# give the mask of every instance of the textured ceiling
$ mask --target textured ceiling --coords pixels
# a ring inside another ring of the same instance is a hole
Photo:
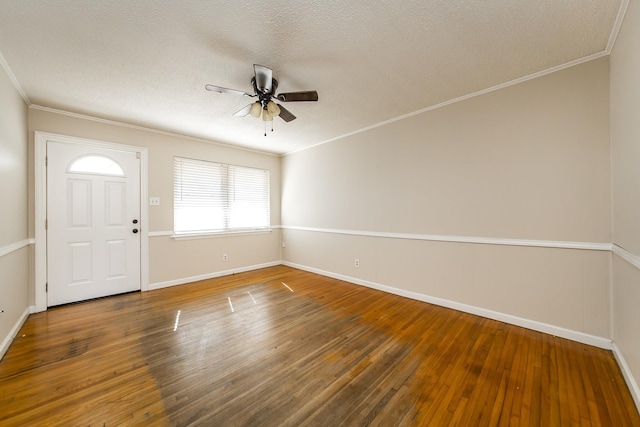
[[[122,0],[100,1],[72,0],[0,0],[0,53],[32,104],[278,153],[291,152],[437,104],[607,51],[622,0],[440,0],[377,2],[358,0],[281,0],[260,2],[232,0]],[[274,131],[263,137],[263,122],[252,117],[236,118],[232,114],[250,102],[249,98],[205,91],[206,83],[250,92],[254,62],[272,68],[281,92],[317,89],[320,102],[284,104],[298,119],[288,123],[276,118]]]

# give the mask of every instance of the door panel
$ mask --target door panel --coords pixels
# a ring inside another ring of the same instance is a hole
[[[90,283],[92,276],[92,264],[91,260],[92,256],[92,248],[91,242],[76,242],[68,244],[70,255],[69,257],[71,270],[71,278],[70,285],[78,285]]]
[[[105,199],[107,216],[106,221],[106,225],[110,227],[117,226],[125,226],[124,216],[124,212],[126,204],[125,198],[126,186],[120,182],[107,182],[106,201]]]
[[[126,242],[123,240],[106,241],[107,247],[107,256],[106,265],[108,266],[107,279],[123,278],[126,274]]]
[[[50,306],[121,293],[140,289],[140,234],[132,231],[139,229],[140,209],[140,165],[135,152],[119,151],[79,144],[48,141],[47,146],[47,206],[48,284],[47,305]]]
[[[91,209],[91,182],[87,180],[68,179],[68,184],[70,188],[68,191],[68,213],[71,217],[69,224],[70,227],[90,227]]]

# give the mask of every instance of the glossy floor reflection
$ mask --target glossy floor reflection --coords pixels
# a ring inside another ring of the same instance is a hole
[[[640,426],[640,419],[611,353],[532,331],[384,293],[282,266],[143,293],[128,294],[54,309],[31,316],[0,365],[0,425],[171,425],[238,426],[327,425],[569,425],[575,423],[620,426]]]

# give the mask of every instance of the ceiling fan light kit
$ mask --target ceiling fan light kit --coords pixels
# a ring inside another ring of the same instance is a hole
[[[251,104],[250,110],[249,112],[253,117],[258,118],[261,116],[262,111],[262,107],[260,103],[261,102],[253,102],[255,103]]]
[[[259,119],[261,117],[264,122],[271,121],[272,123],[274,117],[278,116],[286,122],[290,122],[297,117],[282,106],[275,103],[273,99],[283,102],[293,102],[314,101],[318,101],[318,95],[316,91],[304,91],[275,94],[278,85],[278,81],[273,76],[272,70],[266,67],[260,65],[254,64],[254,77],[250,80],[254,90],[254,94],[251,94],[238,90],[221,87],[208,84],[204,86],[206,90],[222,93],[238,95],[250,97],[257,97],[258,100],[244,107],[233,115],[243,117],[249,115]]]
[[[271,115],[275,116],[279,116],[280,112],[281,111],[279,106],[274,102],[273,101],[269,101],[267,105],[267,110]]]

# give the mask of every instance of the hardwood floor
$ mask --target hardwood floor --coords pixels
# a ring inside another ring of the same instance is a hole
[[[154,291],[122,295],[49,310],[30,317],[0,364],[0,426],[62,425],[67,426],[165,425],[244,426],[366,425],[377,426],[416,425],[507,426],[570,425],[640,426],[640,418],[611,352],[510,325],[396,296],[283,266],[271,268]]]

